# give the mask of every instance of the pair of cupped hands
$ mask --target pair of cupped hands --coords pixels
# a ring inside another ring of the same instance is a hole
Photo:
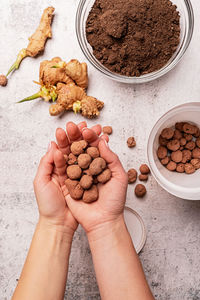
[[[56,129],[56,137],[57,143],[53,142],[50,143],[46,154],[41,159],[34,182],[34,188],[39,210],[39,221],[51,226],[55,227],[64,232],[72,236],[77,228],[78,224],[81,224],[87,234],[97,231],[105,226],[108,228],[110,224],[112,224],[123,218],[123,212],[126,198],[127,184],[127,175],[117,155],[111,151],[108,145],[108,135],[101,135],[102,130],[100,125],[96,125],[91,128],[87,128],[86,122],[82,122],[77,125],[71,122],[66,124],[66,131],[60,128]],[[103,185],[99,183],[99,196],[98,201],[88,204],[80,200],[78,201],[71,198],[65,185],[65,181],[67,177],[66,172],[67,165],[64,156],[70,154],[70,146],[72,142],[77,141],[82,139],[86,140],[91,146],[98,146],[101,155],[106,161],[112,173],[112,177],[110,181]]]

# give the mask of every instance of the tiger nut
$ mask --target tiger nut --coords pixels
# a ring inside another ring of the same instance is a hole
[[[188,141],[184,138],[181,138],[180,140],[180,144],[181,146],[185,146],[187,142]]]
[[[166,157],[167,155],[167,148],[163,146],[159,146],[158,150],[157,151],[157,155],[159,159],[162,159]]]
[[[67,169],[67,174],[69,178],[75,180],[75,179],[79,179],[81,177],[82,173],[82,172],[81,168],[77,165],[70,165],[72,166],[68,166]]]
[[[179,173],[184,173],[185,171],[185,164],[181,163],[179,163],[176,168],[176,171]]]
[[[99,157],[100,156],[98,148],[94,147],[88,147],[86,153],[87,151],[87,155],[88,153],[93,159]]]
[[[196,126],[186,123],[183,125],[183,130],[184,132],[192,135],[196,133]]]
[[[199,137],[196,141],[196,145],[200,148],[200,139]]]
[[[188,174],[193,174],[195,171],[195,167],[190,163],[186,163],[185,166],[185,172]]]
[[[132,168],[133,169],[128,170],[127,174],[128,176],[128,183],[131,184],[129,183],[134,183],[137,179],[137,171],[136,170]]]
[[[7,77],[4,75],[0,75],[0,86],[6,86],[7,84]]]
[[[97,200],[98,198],[98,190],[96,185],[91,185],[93,186],[89,189],[84,191],[83,197],[83,201],[86,203],[91,203]]]
[[[167,145],[167,148],[172,151],[177,151],[180,147],[180,141],[176,139],[169,141]]]
[[[71,146],[71,152],[75,155],[79,155],[84,152],[84,148],[85,150],[88,144],[85,140],[80,140],[82,141],[77,141],[72,143]]]
[[[173,138],[176,139],[180,140],[181,139],[183,135],[182,136],[181,130],[180,132],[177,128],[174,132],[174,134]]]
[[[183,150],[182,152],[183,158],[182,159],[182,163],[185,163],[191,160],[192,155],[191,151],[187,150]]]
[[[150,172],[150,170],[147,164],[143,164],[139,167],[141,168],[139,169],[142,174],[149,174]]]
[[[146,190],[145,186],[142,184],[137,184],[135,188],[135,195],[140,198],[144,197],[147,191]]]
[[[178,163],[182,161],[183,157],[183,155],[181,151],[179,150],[176,151],[171,153],[171,158],[174,162]]]
[[[76,163],[77,163],[77,157],[72,153],[70,153],[68,157],[68,165],[72,165]]]
[[[148,179],[148,174],[140,174],[139,176],[139,180],[142,181],[147,181]]]
[[[189,150],[193,150],[196,146],[196,143],[193,141],[188,142],[185,146],[185,149]]]
[[[191,134],[188,134],[184,133],[184,137],[186,140],[187,141],[191,141],[193,137]]]
[[[172,138],[174,134],[174,130],[171,128],[166,128],[162,130],[161,135],[163,138],[168,140]]]
[[[89,168],[91,175],[99,175],[106,167],[106,162],[103,158],[99,157],[97,158],[95,158],[91,163],[89,167]]]
[[[84,190],[89,189],[91,188],[89,187],[91,187],[93,183],[93,179],[92,176],[88,175],[84,175],[81,177],[80,184],[81,186]]]
[[[103,133],[109,135],[113,134],[112,133],[112,131],[113,131],[111,126],[104,126],[103,129]]]
[[[79,182],[75,180],[67,179],[65,182],[65,184],[69,192],[71,197],[76,200],[78,200],[82,198],[84,190],[83,189],[80,185]]]
[[[168,156],[166,157],[165,158],[161,160],[161,164],[163,165],[167,165],[169,163],[170,159]]]
[[[159,144],[162,146],[166,146],[168,142],[168,140],[166,139],[164,139],[160,134],[159,139]]]
[[[183,131],[183,125],[186,123],[182,122],[178,122],[175,124],[175,128],[180,131]]]
[[[199,170],[200,168],[200,159],[193,159],[192,158],[191,163],[197,171],[198,168]]]
[[[175,171],[177,166],[177,164],[175,162],[171,161],[166,165],[168,166],[166,166],[168,170],[173,171]]]
[[[97,176],[97,179],[99,183],[103,183],[104,184],[109,181],[111,177],[111,173],[110,168],[109,170],[108,168],[104,170],[101,174]]]
[[[78,165],[83,169],[87,169],[89,166],[92,160],[91,156],[89,154],[85,153],[81,154],[78,156]]]
[[[136,146],[136,142],[134,137],[129,137],[127,141],[127,144],[129,148],[132,148]]]
[[[194,149],[193,149],[192,153],[192,157],[198,159],[200,159],[200,148],[196,148]]]

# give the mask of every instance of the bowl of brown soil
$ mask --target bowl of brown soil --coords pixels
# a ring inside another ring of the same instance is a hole
[[[181,59],[189,46],[193,34],[194,22],[194,18],[192,6],[190,0],[112,0],[80,0],[76,16],[76,32],[79,44],[84,54],[90,63],[99,71],[107,77],[114,80],[125,83],[142,83],[154,80],[164,75],[175,67]]]

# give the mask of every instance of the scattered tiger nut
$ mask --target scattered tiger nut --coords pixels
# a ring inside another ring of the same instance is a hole
[[[167,156],[167,152],[168,152],[166,147],[162,146],[159,146],[158,150],[157,151],[157,155],[159,159],[162,159],[166,157]]]
[[[97,158],[95,158],[91,163],[89,167],[89,168],[91,175],[99,175],[106,167],[106,162],[103,158],[99,157]]]
[[[175,124],[175,128],[180,131],[183,131],[183,127],[185,123],[183,122],[178,122]]]
[[[196,126],[192,125],[188,123],[185,123],[183,126],[183,130],[184,132],[192,135],[196,133]]]
[[[84,191],[83,197],[83,201],[86,203],[91,203],[97,200],[98,198],[98,190],[96,185],[91,185],[93,186],[89,189]]]
[[[195,167],[190,163],[186,163],[185,166],[185,172],[188,174],[193,174],[195,171]]]
[[[86,151],[88,155],[89,154],[93,159],[99,157],[100,155],[98,148],[94,147],[88,147]]]
[[[135,195],[140,198],[144,197],[147,191],[146,190],[145,186],[142,184],[137,184],[135,188]]]
[[[67,167],[67,176],[71,179],[75,180],[80,178],[82,174],[82,172],[81,168],[77,165],[71,165]]]
[[[148,179],[148,174],[140,174],[139,176],[139,180],[142,181],[147,181]]]
[[[107,182],[111,179],[111,173],[110,169],[106,168],[108,169],[106,169],[99,175],[97,177],[98,182],[101,183],[105,184]]]
[[[159,144],[162,146],[166,146],[168,142],[168,140],[166,139],[164,139],[160,134],[159,139]]]
[[[82,153],[84,154],[80,154],[78,157],[78,166],[79,164],[80,168],[85,169],[87,169],[89,166],[92,160],[91,156],[89,154],[85,153]]]
[[[200,159],[193,159],[192,158],[191,163],[197,171],[198,168],[199,170],[200,168]]]
[[[136,146],[136,142],[134,137],[129,137],[127,141],[127,144],[129,148],[132,148]]]
[[[198,159],[200,159],[200,148],[196,148],[194,149],[193,149],[192,153],[192,157]]]
[[[168,166],[166,166],[168,170],[173,171],[175,171],[177,166],[177,164],[175,162],[171,161],[166,165]]]
[[[133,169],[128,170],[127,174],[128,176],[128,183],[131,184],[129,183],[134,183],[137,179],[137,171],[136,170],[132,168]]]
[[[188,142],[185,146],[185,149],[192,151],[196,146],[196,143],[193,141]]]
[[[182,163],[185,163],[191,160],[192,154],[190,150],[183,150],[182,153],[183,154]]]
[[[168,156],[166,157],[165,158],[161,160],[161,164],[163,165],[167,165],[169,163],[170,159]]]
[[[188,134],[184,133],[184,137],[186,140],[187,141],[191,141],[193,137],[191,134]]]
[[[176,151],[171,153],[171,158],[174,162],[178,163],[182,161],[183,157],[183,155],[181,151],[179,150]]]
[[[141,174],[149,174],[150,172],[150,170],[147,164],[143,164],[141,165],[139,171],[140,169]]]
[[[109,135],[111,135],[113,131],[111,126],[104,126],[103,129],[103,133]]]
[[[166,128],[162,130],[161,135],[163,138],[168,140],[172,138],[174,134],[174,130],[171,128]]]
[[[6,86],[8,81],[7,82],[7,77],[4,75],[0,75],[0,86]]]
[[[83,153],[86,148],[88,144],[85,140],[80,140],[82,141],[77,141],[72,143],[71,146],[71,152],[75,155],[79,155]]]
[[[76,163],[77,163],[77,157],[72,153],[70,153],[68,157],[68,165],[72,165]]]
[[[200,139],[199,137],[196,141],[196,145],[200,148]]]
[[[181,132],[181,130],[180,132],[177,128],[174,132],[174,134],[173,138],[176,139],[180,140],[183,136]]]
[[[185,164],[181,163],[179,163],[176,168],[176,171],[179,173],[184,173],[185,171]]]
[[[181,146],[185,146],[187,142],[188,141],[184,138],[181,138],[180,140],[180,144]]]
[[[172,151],[177,151],[180,147],[180,141],[176,139],[169,141],[167,145],[167,148]]]
[[[80,183],[81,187],[85,190],[86,188],[86,190],[91,188],[92,184],[93,184],[93,180],[92,176],[88,175],[83,175],[81,178]]]
[[[69,192],[71,197],[76,200],[78,200],[82,198],[83,194],[84,191],[82,187],[81,187],[79,182],[75,180],[67,179],[65,182],[65,184]]]

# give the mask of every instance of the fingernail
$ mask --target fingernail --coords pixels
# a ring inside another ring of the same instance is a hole
[[[49,152],[51,148],[52,144],[52,142],[50,142],[48,146],[47,152]]]

